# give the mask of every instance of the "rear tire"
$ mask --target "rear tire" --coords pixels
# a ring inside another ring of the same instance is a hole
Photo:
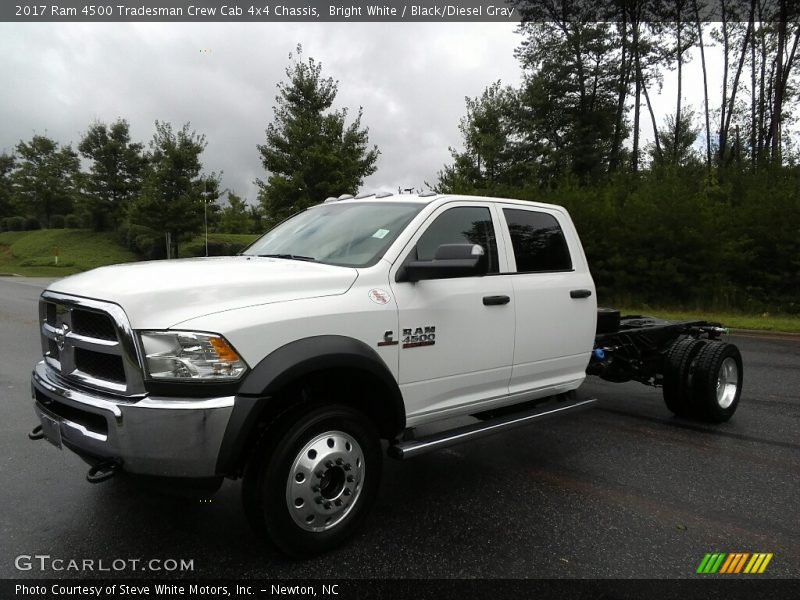
[[[694,363],[698,355],[708,341],[695,339],[689,336],[680,336],[672,345],[668,351],[664,361],[663,396],[667,408],[677,416],[686,418],[694,416],[695,412],[692,402],[692,391],[690,387],[690,377]]]
[[[729,420],[736,411],[740,399],[743,380],[743,366],[740,352],[735,345],[719,341],[707,343],[698,356],[695,371],[692,378],[692,401],[697,415],[701,420],[712,423],[721,423]]]
[[[342,405],[331,405],[308,410],[303,414],[290,414],[280,419],[266,430],[257,444],[245,472],[242,490],[246,515],[255,529],[269,537],[280,550],[291,556],[299,558],[312,556],[336,547],[355,532],[363,521],[376,497],[382,466],[382,450],[380,440],[373,424],[361,413]]]

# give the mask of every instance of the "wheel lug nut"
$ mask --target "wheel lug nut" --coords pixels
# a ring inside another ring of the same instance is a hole
[[[317,471],[316,470],[315,475],[318,479],[321,479],[323,476],[323,472],[321,471]]]
[[[335,505],[338,507],[342,505],[342,503],[341,499],[337,499],[335,502]]]
[[[349,482],[353,482],[355,479],[353,475],[348,475],[347,477],[347,481]]]
[[[351,465],[348,463],[344,465],[343,469],[346,471],[350,471],[351,469]]]
[[[316,485],[312,487],[312,491],[315,492],[319,492],[321,488],[320,487],[319,485]]]
[[[324,508],[326,509],[330,509],[331,507],[331,503],[329,502],[325,502],[324,504]]]
[[[327,460],[325,464],[326,467],[329,468],[333,467],[333,463],[334,464],[331,460]]]
[[[344,463],[343,459],[341,458],[337,458],[336,460],[336,464],[340,466]]]
[[[316,497],[315,499],[315,503],[318,504],[322,504],[322,498],[320,497]]]
[[[351,493],[350,489],[346,488],[345,490],[344,488],[343,494],[346,496],[350,496],[351,494]]]

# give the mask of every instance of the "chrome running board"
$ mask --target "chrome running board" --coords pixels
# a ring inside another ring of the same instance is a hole
[[[412,458],[421,454],[453,445],[469,441],[538,421],[568,413],[587,409],[596,403],[597,399],[593,398],[579,401],[559,402],[555,405],[550,401],[545,405],[481,422],[460,427],[415,439],[405,441],[401,441],[389,446],[387,452],[390,457],[397,459],[405,459]]]

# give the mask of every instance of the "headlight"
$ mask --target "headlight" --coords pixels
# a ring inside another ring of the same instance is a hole
[[[145,331],[140,333],[144,349],[149,376],[155,379],[188,380],[236,380],[247,370],[247,365],[223,337],[215,334],[181,331]]]

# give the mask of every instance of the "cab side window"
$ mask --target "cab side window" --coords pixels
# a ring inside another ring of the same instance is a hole
[[[490,211],[487,207],[455,207],[446,211],[436,218],[416,243],[416,260],[423,261],[433,260],[435,254],[438,247],[443,244],[478,244],[482,246],[487,256],[489,273],[499,273],[498,249]]]
[[[572,271],[572,264],[567,243],[563,233],[556,219],[550,214],[528,210],[521,210],[504,208],[503,211],[509,228],[516,264],[516,270],[520,273],[558,271]]]

